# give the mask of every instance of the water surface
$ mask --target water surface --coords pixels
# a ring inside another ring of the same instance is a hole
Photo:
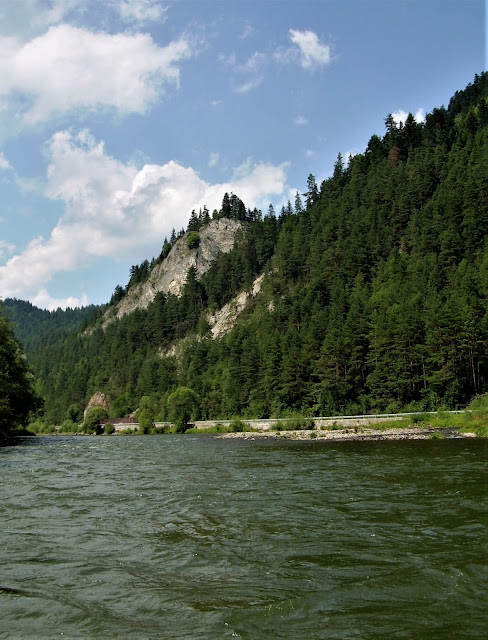
[[[488,626],[488,441],[466,440],[337,443],[229,440],[202,435],[151,437],[45,437],[20,439],[17,446],[0,449],[0,545],[2,556],[0,575],[0,638],[64,638],[273,639],[486,639]]]

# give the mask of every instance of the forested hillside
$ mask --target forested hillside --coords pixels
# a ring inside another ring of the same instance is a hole
[[[11,298],[6,298],[2,304],[3,311],[15,327],[16,336],[22,343],[28,356],[41,350],[49,344],[53,344],[63,339],[69,334],[79,329],[81,323],[88,320],[92,315],[96,315],[99,308],[93,305],[81,308],[61,310],[60,308],[54,311],[41,310],[29,302]]]
[[[143,397],[145,410],[164,420],[169,414],[172,393],[181,386],[193,390],[193,417],[213,418],[234,416],[261,417],[284,415],[293,411],[319,415],[407,409],[422,410],[462,406],[473,396],[488,390],[488,80],[486,72],[452,98],[448,107],[437,108],[420,124],[411,115],[398,127],[391,116],[386,118],[386,134],[372,136],[365,152],[351,158],[346,167],[339,154],[332,177],[320,185],[309,175],[306,193],[277,212],[249,211],[237,196],[226,196],[218,216],[238,217],[247,229],[230,253],[220,255],[199,281],[191,268],[181,296],[159,294],[146,309],[133,312],[102,329],[100,317],[90,320],[87,331],[76,330],[45,346],[28,350],[38,376],[38,390],[45,399],[47,418],[59,421],[83,408],[93,392],[102,390],[112,399],[111,417],[127,415],[137,409]],[[234,328],[215,341],[209,331],[208,314],[222,307],[241,290],[249,291],[257,274],[265,273],[262,290],[248,301]],[[199,228],[208,223],[209,213],[192,214],[185,242],[197,242]],[[117,287],[112,304],[128,290]],[[173,344],[180,344],[174,355],[164,355]],[[176,240],[166,241],[159,260]]]

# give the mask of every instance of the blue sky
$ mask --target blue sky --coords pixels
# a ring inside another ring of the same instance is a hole
[[[435,107],[443,105],[486,67],[486,9],[484,0],[149,0],[0,0],[0,297],[24,298],[45,309],[107,302],[117,284],[126,285],[130,266],[158,255],[166,235],[187,225],[192,208],[219,208],[224,191],[233,191],[250,207],[268,208],[270,201],[278,209],[305,189],[307,177],[312,172],[319,182],[330,175],[337,156],[363,151],[372,133],[384,134],[384,118],[391,112],[400,120],[410,111],[420,120]]]

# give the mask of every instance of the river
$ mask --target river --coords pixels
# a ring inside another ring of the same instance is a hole
[[[488,440],[447,440],[384,442],[313,442],[225,440],[206,435],[126,437],[40,437],[19,439],[17,446],[0,448],[0,549],[0,638],[179,639],[331,639],[485,640],[488,633]]]

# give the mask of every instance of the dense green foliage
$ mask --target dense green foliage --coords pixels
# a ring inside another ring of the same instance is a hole
[[[3,310],[5,314],[14,325],[16,336],[21,342],[28,356],[32,353],[40,350],[63,339],[69,334],[77,330],[82,322],[86,322],[92,317],[96,316],[99,308],[93,305],[81,308],[63,310],[59,308],[54,311],[41,310],[29,302],[16,299],[8,298],[3,301]]]
[[[102,329],[94,317],[87,333],[73,332],[31,355],[50,419],[63,420],[70,405],[83,403],[96,391],[104,391],[112,398],[111,418],[136,411],[143,396],[152,397],[154,418],[170,418],[179,387],[192,391],[191,416],[213,419],[234,416],[259,417],[289,415],[295,412],[318,415],[408,409],[416,411],[462,406],[472,397],[487,390],[488,375],[488,101],[488,74],[483,74],[452,98],[448,108],[436,109],[420,124],[411,115],[401,127],[387,116],[385,136],[372,135],[365,153],[352,157],[346,167],[339,155],[332,177],[318,186],[313,175],[308,177],[304,205],[298,193],[293,207],[289,202],[276,217],[271,206],[266,216],[247,210],[237,196],[225,194],[221,210],[211,217],[235,217],[245,222],[246,230],[230,253],[221,255],[199,282],[191,268],[181,297],[159,294],[147,310],[132,313]],[[212,340],[206,314],[220,308],[241,290],[250,291],[256,275],[266,272],[263,290],[249,302],[234,328],[220,339]],[[207,210],[191,216],[187,232],[196,234],[211,219]],[[184,338],[178,358],[164,354],[171,345]],[[145,278],[150,264],[131,273],[131,279]],[[178,238],[174,235],[163,247],[160,261]]]
[[[101,420],[106,419],[108,415],[105,409],[99,406],[95,406],[88,411],[85,417],[83,425],[84,431],[87,433],[92,433],[96,431],[99,427]]]
[[[0,442],[4,441],[17,427],[26,423],[30,412],[35,410],[39,407],[40,403],[33,389],[33,376],[28,367],[25,357],[22,352],[20,346],[6,317],[0,317]]]

